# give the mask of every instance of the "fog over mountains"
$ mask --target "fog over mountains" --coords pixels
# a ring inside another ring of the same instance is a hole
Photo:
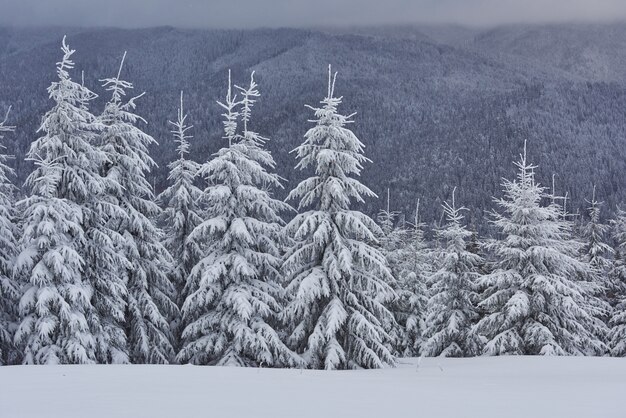
[[[515,25],[482,30],[457,26],[415,26],[306,30],[282,29],[243,31],[237,30],[183,30],[167,27],[134,30],[62,28],[28,29],[0,28],[0,112],[13,105],[9,123],[18,127],[17,133],[4,139],[15,155],[20,185],[31,167],[23,158],[43,115],[51,106],[46,89],[55,76],[54,66],[60,57],[60,40],[65,33],[75,53],[78,80],[83,69],[87,86],[102,95],[98,80],[115,75],[124,51],[129,51],[122,76],[135,84],[136,93],[147,92],[138,102],[138,113],[148,121],[147,131],[161,143],[152,153],[160,167],[153,174],[157,192],[166,184],[167,163],[176,157],[167,120],[175,119],[179,90],[184,90],[193,130],[192,157],[201,162],[223,145],[220,109],[214,102],[225,95],[227,72],[230,67],[236,85],[248,83],[250,71],[255,71],[262,95],[252,122],[255,130],[272,139],[270,145],[287,191],[306,175],[293,170],[296,160],[289,152],[301,142],[312,114],[303,104],[316,104],[325,96],[327,64],[339,72],[336,92],[344,97],[343,113],[357,112],[353,129],[366,146],[366,154],[374,161],[364,169],[363,181],[382,197],[390,187],[392,208],[412,216],[417,198],[421,198],[424,221],[435,224],[441,215],[441,202],[457,187],[457,201],[469,208],[468,219],[477,229],[484,229],[485,213],[493,208],[492,197],[501,195],[500,178],[515,175],[513,163],[527,138],[531,160],[539,165],[538,176],[548,186],[554,173],[558,192],[572,197],[571,212],[583,207],[595,183],[599,199],[606,201],[605,216],[626,198],[626,24],[566,24],[534,26]],[[385,204],[382,199],[367,201],[365,209],[373,214]],[[94,106],[103,107],[104,96]]]

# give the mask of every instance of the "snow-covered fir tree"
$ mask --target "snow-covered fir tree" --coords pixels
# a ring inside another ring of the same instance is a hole
[[[19,296],[18,285],[13,276],[13,265],[16,253],[16,240],[19,233],[16,224],[16,214],[14,209],[15,187],[10,180],[14,174],[13,169],[8,166],[8,161],[13,157],[6,154],[6,147],[0,143],[0,366],[16,363],[18,356],[12,340],[18,316],[17,303]],[[4,139],[3,134],[13,132],[15,128],[7,124],[10,107],[0,125],[0,140]]]
[[[426,278],[430,271],[426,246],[423,235],[423,229],[424,225],[419,222],[419,201],[416,211],[415,224],[406,226],[395,225],[399,213],[390,211],[389,190],[387,196],[387,207],[379,212],[378,219],[382,232],[379,242],[381,250],[387,261],[394,280],[390,283],[397,296],[388,306],[396,321],[386,325],[392,338],[392,347],[396,354],[407,357],[419,355],[422,338],[426,305],[428,301],[426,283]]]
[[[387,200],[386,209],[381,210],[378,215],[377,220],[382,232],[379,238],[380,251],[384,256],[388,264],[393,279],[389,284],[395,292],[397,296],[395,299],[389,302],[388,308],[393,314],[394,320],[384,326],[388,331],[391,337],[390,345],[394,354],[398,355],[404,352],[404,344],[406,341],[404,326],[396,320],[396,312],[400,307],[401,298],[400,283],[400,276],[404,273],[405,255],[405,247],[407,243],[408,231],[404,228],[396,224],[399,213],[390,211],[390,196],[389,189],[387,189]]]
[[[602,223],[600,219],[600,213],[602,202],[598,202],[595,197],[595,185],[594,187],[591,201],[587,201],[590,205],[588,209],[588,220],[584,222],[580,232],[583,244],[581,251],[582,260],[591,266],[590,275],[584,279],[593,283],[595,288],[593,302],[597,303],[598,312],[603,312],[599,316],[606,323],[610,316],[611,307],[607,302],[607,298],[611,286],[609,282],[609,271],[612,266],[612,261],[610,258],[614,252],[613,248],[604,241],[610,227]]]
[[[187,116],[184,111],[183,102],[183,92],[181,92],[176,122],[169,122],[173,127],[173,133],[177,147],[178,158],[169,164],[169,174],[168,179],[170,186],[161,193],[158,199],[163,209],[161,217],[164,226],[165,238],[164,242],[173,259],[170,278],[176,289],[176,303],[181,308],[186,296],[184,292],[185,285],[193,267],[198,262],[201,245],[202,244],[190,239],[190,233],[202,222],[200,203],[202,192],[196,185],[196,177],[201,166],[193,160],[188,159],[190,145],[189,139],[193,137],[187,133],[193,127],[186,124]],[[180,337],[179,317],[173,327],[177,341]]]
[[[289,199],[299,199],[299,214],[288,225],[286,230],[295,243],[288,253],[283,266],[288,284],[287,289],[290,299],[282,315],[289,328],[288,343],[302,355],[310,368],[341,369],[361,367],[376,368],[395,363],[395,359],[387,346],[390,337],[384,325],[393,322],[393,316],[385,305],[396,296],[389,285],[393,278],[383,254],[372,246],[381,230],[373,220],[361,212],[351,209],[351,204],[363,201],[364,197],[376,196],[356,178],[361,172],[363,163],[370,161],[363,154],[364,144],[345,126],[352,122],[351,117],[337,113],[343,98],[334,96],[335,79],[329,70],[328,93],[318,108],[308,107],[315,112],[315,126],[308,130],[303,144],[296,148],[299,169],[313,168],[313,176],[301,182],[289,195]]]
[[[447,222],[445,226],[437,231],[438,238],[442,243],[443,247],[437,251],[434,257],[438,269],[428,279],[430,290],[422,350],[422,354],[428,356],[463,357],[479,355],[482,348],[481,338],[476,332],[474,326],[479,317],[475,304],[477,300],[477,281],[480,275],[478,272],[482,261],[481,257],[469,251],[467,245],[472,233],[462,224],[463,218],[461,212],[466,209],[456,207],[453,189],[451,204],[444,203],[443,207]]]
[[[92,363],[96,360],[96,342],[91,321],[96,317],[91,301],[93,290],[86,273],[85,248],[89,247],[85,233],[86,219],[90,214],[90,200],[102,190],[97,168],[103,157],[92,144],[97,130],[96,118],[87,110],[87,103],[96,96],[83,86],[72,81],[68,72],[74,66],[71,57],[74,52],[67,45],[64,37],[62,45],[63,59],[57,65],[57,79],[48,89],[49,97],[55,102],[54,106],[45,116],[39,130],[43,135],[32,143],[27,157],[36,163],[35,169],[25,182],[32,195],[18,203],[23,216],[23,233],[19,243],[19,253],[14,270],[21,280],[22,294],[19,304],[20,323],[15,335],[15,341],[23,352],[24,362],[29,364]]]
[[[232,91],[229,72],[228,91],[224,103],[218,102],[224,110],[224,138],[229,144],[217,152],[212,159],[202,165],[199,172],[208,184],[201,198],[208,207],[203,221],[190,235],[190,240],[203,244],[201,258],[192,271],[188,281],[187,297],[182,308],[183,322],[186,326],[183,332],[183,347],[177,356],[181,362],[239,366],[298,366],[302,361],[282,341],[274,326],[281,307],[284,292],[279,282],[282,223],[280,213],[290,209],[288,205],[272,197],[270,190],[281,187],[280,178],[269,171],[275,167],[273,157],[262,145],[268,140],[249,129],[252,106],[259,95],[253,72],[249,87],[241,88],[242,101]],[[240,131],[239,121],[244,124]]]
[[[420,355],[424,337],[425,321],[428,299],[427,279],[432,273],[433,268],[430,251],[424,237],[424,223],[420,222],[419,215],[419,201],[418,201],[413,225],[408,230],[402,253],[403,262],[398,281],[398,297],[395,304],[394,315],[397,321],[404,330],[404,338],[400,346],[402,355],[406,357],[412,357]]]
[[[611,221],[612,236],[616,244],[615,255],[612,267],[609,273],[610,285],[608,294],[610,303],[613,308],[609,324],[610,329],[608,339],[609,347],[611,351],[611,355],[623,357],[626,356],[626,211],[619,209],[615,219]]]
[[[598,202],[595,197],[595,185],[591,201],[586,201],[589,203],[588,212],[588,220],[584,224],[581,231],[584,246],[582,250],[583,259],[591,265],[596,271],[598,275],[598,280],[602,283],[606,283],[606,276],[612,264],[610,258],[614,251],[611,246],[605,242],[606,236],[609,230],[609,226],[601,222],[600,217],[602,202]]]
[[[581,245],[571,237],[571,223],[563,218],[561,207],[555,204],[542,206],[541,199],[549,196],[544,193],[544,188],[535,182],[535,166],[528,163],[524,145],[524,153],[516,164],[519,170],[516,181],[504,180],[504,198],[496,200],[503,212],[495,214],[494,224],[503,236],[487,245],[495,257],[493,273],[481,277],[479,284],[485,290],[479,307],[487,313],[478,324],[479,332],[487,338],[484,353],[491,355],[514,354],[538,355],[601,354],[607,349],[598,336],[602,331],[602,324],[595,315],[601,315],[593,301],[594,285],[581,279],[591,274],[591,265],[577,259]]]
[[[120,280],[127,286],[125,329],[127,337],[130,360],[134,363],[170,363],[174,358],[170,322],[178,313],[178,308],[172,300],[174,296],[174,288],[167,275],[170,269],[171,257],[162,242],[163,234],[153,221],[160,213],[160,209],[154,201],[153,190],[145,176],[155,164],[148,152],[148,147],[156,142],[152,137],[141,130],[137,125],[145,121],[135,113],[136,101],[141,95],[124,101],[126,91],[133,88],[132,83],[120,79],[125,53],[117,77],[103,79],[103,87],[113,95],[99,118],[104,126],[100,141],[101,149],[106,153],[107,161],[102,170],[104,177],[108,180],[105,198],[120,209],[109,220],[109,225],[124,238],[121,250],[128,262],[122,270]],[[119,308],[119,299],[114,302]]]

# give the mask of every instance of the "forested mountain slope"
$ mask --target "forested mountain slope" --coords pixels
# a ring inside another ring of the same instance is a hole
[[[336,93],[344,97],[343,113],[357,112],[354,131],[366,145],[366,154],[374,161],[364,169],[363,181],[381,196],[390,187],[393,208],[411,215],[416,199],[421,197],[424,221],[437,222],[441,215],[440,203],[457,187],[457,200],[470,209],[468,220],[482,230],[485,212],[492,209],[492,196],[500,195],[500,178],[513,175],[511,161],[517,158],[525,138],[529,140],[532,160],[540,164],[539,178],[545,185],[555,172],[558,192],[572,197],[572,212],[583,206],[595,183],[599,196],[611,210],[626,198],[626,24],[600,25],[506,26],[485,30],[446,26],[367,28],[336,30],[182,30],[168,27],[136,30],[59,28],[35,29],[0,28],[0,112],[13,105],[10,123],[19,127],[16,134],[4,139],[13,143],[20,185],[29,168],[23,157],[49,104],[46,89],[53,77],[61,38],[65,33],[76,51],[76,80],[84,69],[86,86],[101,94],[100,79],[114,76],[124,51],[128,51],[123,77],[135,83],[137,93],[146,91],[137,110],[149,123],[146,130],[161,143],[152,153],[160,168],[153,173],[157,192],[165,186],[166,164],[176,155],[166,120],[174,118],[180,90],[184,90],[193,130],[192,156],[200,161],[223,145],[219,109],[215,102],[221,94],[230,67],[235,84],[244,85],[254,70],[263,96],[256,109],[255,130],[272,138],[269,146],[277,162],[279,174],[287,179],[287,191],[307,174],[294,171],[295,160],[290,151],[301,143],[312,115],[303,104],[318,102],[325,89],[327,64],[339,71],[341,80]],[[382,205],[382,201],[368,200],[365,209],[374,214]],[[103,105],[100,99],[92,111],[98,114]]]

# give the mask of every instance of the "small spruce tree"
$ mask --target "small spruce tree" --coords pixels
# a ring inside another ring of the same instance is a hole
[[[601,222],[600,217],[602,202],[598,202],[595,197],[595,185],[591,201],[586,201],[589,203],[588,212],[588,220],[584,225],[581,232],[583,240],[583,259],[591,265],[599,276],[598,278],[600,282],[606,283],[606,276],[611,266],[611,260],[610,258],[614,251],[604,240],[609,230],[609,226]]]
[[[424,237],[425,224],[419,221],[419,202],[418,200],[414,223],[408,231],[402,253],[403,263],[399,278],[399,286],[397,304],[394,313],[396,319],[404,329],[404,340],[401,344],[403,357],[412,357],[421,355],[421,350],[424,340],[425,323],[428,300],[427,280],[433,271],[432,256]]]
[[[202,192],[196,185],[196,180],[200,165],[194,161],[187,158],[190,146],[189,141],[192,136],[187,133],[193,127],[186,124],[187,116],[184,111],[183,104],[183,92],[181,92],[177,120],[168,122],[174,127],[173,133],[176,141],[178,158],[169,164],[169,174],[168,179],[171,185],[161,193],[158,199],[163,209],[161,220],[164,225],[165,238],[164,242],[173,259],[170,275],[170,280],[176,288],[176,303],[180,309],[186,297],[184,290],[192,268],[197,264],[199,258],[201,243],[190,239],[191,232],[202,222],[200,203]],[[179,323],[179,317],[172,325],[175,336],[177,348],[179,344],[182,327]]]
[[[618,357],[626,357],[626,211],[620,210],[619,209],[615,219],[611,221],[612,233],[613,238],[616,244],[615,255],[612,267],[609,273],[610,281],[609,301],[613,309],[609,324],[610,329],[608,337],[608,343],[611,351],[611,355]]]
[[[422,354],[428,356],[463,357],[478,355],[482,348],[481,338],[476,332],[474,326],[479,317],[475,304],[477,300],[477,282],[482,261],[481,257],[467,250],[467,244],[472,235],[462,223],[463,219],[461,212],[464,208],[456,208],[454,195],[455,189],[452,194],[452,204],[444,203],[443,208],[448,223],[436,232],[443,246],[434,257],[438,268],[428,279],[431,294],[428,303]]]
[[[395,292],[397,296],[395,299],[389,302],[388,307],[393,314],[394,320],[384,325],[391,338],[390,347],[395,355],[401,355],[405,350],[404,344],[406,340],[404,324],[396,320],[403,314],[398,312],[401,308],[400,304],[406,301],[406,297],[400,297],[406,295],[401,291],[400,284],[401,275],[403,274],[406,261],[404,258],[406,256],[405,246],[408,235],[408,231],[404,228],[396,224],[399,213],[390,211],[390,192],[387,188],[387,201],[386,208],[379,212],[377,220],[382,232],[379,241],[380,250],[387,262],[393,279],[389,284]]]

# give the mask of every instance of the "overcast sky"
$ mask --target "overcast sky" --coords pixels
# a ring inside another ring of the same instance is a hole
[[[300,27],[334,25],[359,25],[405,23],[432,23],[445,22],[478,25],[491,25],[516,22],[609,21],[626,19],[626,0],[0,0],[0,25],[50,25],[143,27],[161,25],[169,25],[183,27],[247,28],[258,27]]]

